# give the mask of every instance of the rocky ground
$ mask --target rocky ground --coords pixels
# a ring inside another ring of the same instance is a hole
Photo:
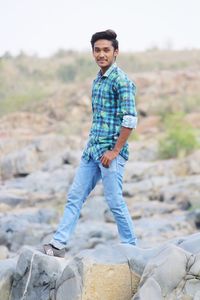
[[[66,199],[67,191],[73,179],[75,170],[78,165],[85,140],[81,137],[67,136],[55,134],[55,127],[49,119],[37,114],[29,113],[20,113],[11,115],[1,121],[1,126],[4,136],[1,140],[0,165],[1,174],[0,195],[0,235],[1,259],[15,256],[23,245],[37,246],[49,240],[55,230],[63,211]],[[139,245],[144,248],[154,246],[173,238],[187,235],[197,232],[200,225],[199,198],[200,192],[200,150],[184,158],[165,160],[157,160],[157,141],[153,138],[148,136],[148,140],[142,139],[130,142],[130,159],[126,166],[124,181],[124,195],[134,222]],[[118,236],[116,226],[106,204],[101,183],[99,183],[89,197],[82,211],[80,219],[74,235],[67,246],[68,254],[73,256],[83,249],[95,248],[101,245],[113,245],[118,242]],[[142,122],[138,129],[143,132]]]
[[[81,252],[72,259],[68,258],[60,258],[50,257],[30,247],[23,247],[20,252],[18,259],[14,258],[0,261],[0,300],[7,300],[25,299],[30,300],[113,300],[161,300],[165,299],[170,300],[200,300],[200,282],[199,277],[200,261],[199,257],[200,249],[200,234],[198,233],[187,237],[174,239],[156,247],[152,247],[146,249],[129,245],[116,244],[112,246],[99,245],[96,249],[85,250]]]
[[[88,82],[81,83],[75,92],[73,84],[67,86],[61,85],[44,101],[26,110],[7,114],[0,118],[0,300],[37,299],[45,300],[62,299],[63,295],[70,295],[69,300],[77,300],[76,295],[88,300],[123,300],[132,299],[136,300],[187,299],[199,300],[199,263],[200,193],[200,150],[193,151],[190,155],[164,160],[159,159],[158,150],[158,140],[163,134],[162,117],[166,112],[173,113],[183,109],[186,113],[184,119],[196,129],[200,128],[200,113],[197,105],[198,101],[200,72],[194,65],[190,70],[169,70],[147,71],[130,74],[136,82],[139,90],[137,105],[139,116],[139,124],[136,135],[130,138],[130,158],[126,166],[123,193],[133,219],[139,247],[133,249],[119,244],[117,229],[104,198],[101,181],[96,187],[85,203],[75,232],[68,244],[66,258],[62,260],[50,259],[34,250],[42,244],[49,241],[56,229],[63,212],[68,189],[72,181],[88,136],[91,120],[91,108]],[[169,261],[170,271],[177,262],[178,266],[176,274],[166,271]],[[115,288],[110,290],[105,284],[116,280]],[[98,278],[99,274],[106,280],[97,280],[90,284],[92,278]],[[105,291],[104,295],[99,299],[99,291]],[[123,255],[118,257],[120,247]]]

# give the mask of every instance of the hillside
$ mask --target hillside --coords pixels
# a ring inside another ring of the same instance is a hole
[[[88,133],[91,123],[91,84],[98,70],[90,53],[81,53],[60,51],[52,57],[48,58],[29,57],[23,54],[12,58],[8,53],[0,59],[0,253],[2,258],[15,256],[17,252],[24,245],[36,246],[50,239],[62,214],[67,192],[71,183],[83,149],[88,137]],[[199,145],[200,139],[200,51],[190,51],[172,52],[154,50],[142,53],[121,53],[117,64],[125,70],[138,87],[136,100],[139,117],[139,126],[130,138],[130,159],[124,177],[124,196],[134,221],[140,247],[155,246],[170,239],[195,233],[199,230],[199,222],[200,167],[199,163],[200,155]],[[101,245],[114,245],[118,239],[115,223],[107,208],[104,198],[102,188],[99,184],[92,193],[83,209],[77,231],[67,247],[68,254],[73,256],[83,249],[95,248]]]

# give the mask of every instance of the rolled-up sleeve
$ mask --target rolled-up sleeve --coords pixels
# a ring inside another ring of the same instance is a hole
[[[137,117],[136,104],[135,105],[136,86],[133,84],[134,83],[126,78],[121,79],[121,77],[118,81],[117,88],[119,100],[120,110],[120,115],[122,119],[122,126],[130,128],[136,128],[138,119]]]
[[[125,127],[135,129],[137,127],[137,123],[138,119],[137,116],[129,115],[124,115],[123,118],[122,122],[122,126]]]

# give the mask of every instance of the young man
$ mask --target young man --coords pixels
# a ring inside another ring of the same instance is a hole
[[[122,181],[125,164],[128,159],[128,147],[127,140],[133,128],[136,128],[137,120],[137,115],[135,107],[135,85],[130,81],[125,73],[116,65],[115,61],[118,54],[118,45],[117,36],[115,32],[111,30],[98,32],[93,35],[91,41],[92,49],[94,58],[100,70],[96,78],[93,83],[92,94],[92,102],[93,120],[89,136],[89,140],[81,158],[81,162],[69,191],[63,217],[50,243],[43,246],[44,251],[47,255],[64,257],[65,253],[65,247],[78,221],[81,209],[84,202],[99,180],[102,179],[104,190],[105,198],[114,217],[118,228],[119,235],[121,242],[136,245],[136,237],[134,231],[132,220],[122,195]]]

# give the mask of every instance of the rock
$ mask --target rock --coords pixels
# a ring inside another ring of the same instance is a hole
[[[198,277],[200,265],[200,256],[196,256],[179,248],[175,246],[171,245],[162,251],[155,257],[151,259],[147,264],[144,270],[138,292],[131,300],[153,299],[160,300],[164,298],[167,299],[178,299],[187,296],[195,298],[198,294],[200,289],[200,280],[195,278]],[[154,298],[150,298],[153,296],[154,294]]]
[[[195,212],[195,224],[198,229],[200,228],[200,209],[197,209]]]
[[[0,167],[1,169],[1,173],[2,177],[4,180],[10,178],[14,176],[25,176],[29,174],[39,167],[39,163],[38,158],[37,151],[34,146],[31,145],[19,151],[9,154],[2,159]]]
[[[179,173],[184,172],[181,170],[184,170],[186,175],[199,175],[200,173],[200,163],[196,163],[200,161],[200,150],[198,150],[194,152],[186,157],[186,158],[178,160],[176,164],[178,166],[176,167],[179,172]]]
[[[21,251],[15,271],[12,269],[6,278],[7,288],[2,290],[7,292],[6,297],[0,299],[7,300],[10,294],[10,300],[27,299],[50,300],[85,300],[90,299],[97,300],[101,299],[106,300],[137,300],[142,300],[151,299],[155,300],[170,299],[191,299],[198,299],[200,286],[199,274],[200,262],[200,233],[189,236],[175,239],[153,248],[143,249],[135,246],[122,244],[117,244],[110,246],[100,246],[93,250],[86,250],[81,252],[72,259],[50,257],[29,247],[24,247]],[[0,261],[0,292],[6,284],[1,285],[1,279],[10,268],[4,261],[3,265]],[[90,237],[100,237],[101,234],[96,232]]]
[[[81,218],[83,221],[86,220],[103,221],[104,212],[105,210],[108,206],[104,198],[105,197],[95,196],[90,196],[87,200],[81,211]],[[95,208],[99,207],[98,208],[98,209]]]
[[[67,245],[67,249],[70,254],[74,256],[78,254],[81,250],[99,247],[99,245],[103,244],[110,245],[117,243],[118,239],[117,227],[116,224],[110,224],[112,223],[107,224],[100,221],[89,220],[82,222],[82,220],[80,220],[77,225],[76,231],[72,237],[69,241]]]
[[[152,216],[157,215],[169,214],[177,210],[178,210],[178,206],[174,203],[175,204],[169,203],[165,203],[158,201],[150,201],[146,200],[142,201],[132,201],[132,199],[127,199],[127,201],[130,213],[133,218],[143,218]]]
[[[15,271],[16,265],[16,259],[9,259],[5,260],[0,260],[0,300],[10,300],[10,295],[13,279],[13,275]]]
[[[171,241],[171,243],[173,243],[179,247],[185,250],[186,251],[190,252],[194,254],[198,254],[200,251],[200,236],[199,232],[188,236],[182,237],[177,238]]]
[[[137,143],[135,143],[135,141],[129,143],[130,154],[131,153],[133,153],[133,160],[136,161],[154,161],[157,159],[158,155],[158,142],[155,138],[151,139],[149,138],[148,140],[142,141],[137,141]]]
[[[112,213],[108,207],[106,210],[105,208],[104,214],[104,218],[105,222],[110,223],[115,223],[115,221]]]
[[[160,176],[154,176],[154,177],[147,179],[142,180],[137,182],[132,182],[124,183],[123,188],[123,195],[127,197],[132,197],[139,194],[147,194],[152,195],[152,191],[153,192],[155,196],[153,197],[157,198],[160,192],[160,188],[163,187],[167,186],[170,182],[170,180],[168,177]]]
[[[19,178],[10,180],[6,182],[6,188],[9,189],[16,189],[25,190],[29,192],[30,193],[41,193],[52,194],[65,192],[66,193],[69,186],[72,181],[74,174],[74,167],[71,165],[63,165],[62,168],[56,169],[55,170],[51,172],[39,171],[34,172],[24,178]]]
[[[17,263],[16,270],[13,277],[13,282],[10,300],[24,299],[35,300],[44,300],[55,299],[54,295],[55,291],[56,281],[66,264],[67,260],[59,258],[50,257],[32,249],[25,246],[22,250]]]
[[[0,260],[4,260],[4,259],[8,258],[9,252],[7,247],[3,245],[0,245]]]
[[[10,250],[15,252],[24,245],[38,245],[45,236],[51,232],[53,232],[52,226],[47,224],[56,218],[56,213],[50,209],[27,209],[29,210],[24,210],[13,213],[3,216],[1,216],[0,221],[0,245],[6,245]]]
[[[66,140],[63,136],[49,135],[41,136],[31,143],[22,149],[10,153],[3,157],[0,164],[1,175],[4,180],[11,178],[14,176],[26,176],[34,171],[35,171],[43,167],[44,161],[48,160],[56,155],[57,156],[66,146]],[[63,162],[64,164],[64,157]]]
[[[191,224],[186,220],[184,212],[180,213],[179,211],[175,211],[175,212],[167,214],[163,216],[158,215],[154,215],[149,217],[145,217],[134,220],[135,230],[136,228],[136,234],[139,240],[139,245],[142,247],[149,247],[149,245],[156,246],[168,240],[168,241],[179,236],[183,236],[194,233],[196,230],[193,224]]]
[[[42,171],[47,172],[51,172],[57,169],[62,167],[63,163],[63,160],[61,156],[59,156],[53,159],[51,159],[44,163],[44,164],[41,169]]]
[[[91,299],[95,300],[99,299],[110,300],[126,300],[131,298],[131,295],[135,293],[136,291],[140,276],[136,273],[131,271],[127,262],[127,258],[116,249],[111,247],[102,247],[95,250],[90,250],[84,251],[77,255],[71,263],[66,266],[60,278],[58,279],[56,287],[56,300],[76,300],[83,299],[81,300]]]
[[[198,230],[200,227],[200,209],[196,209],[187,213],[186,217],[188,221],[188,222],[193,223],[196,227]]]
[[[189,201],[190,204],[194,205],[198,205],[199,203],[200,183],[200,175],[195,175],[197,176],[192,175],[194,176],[180,177],[175,183],[168,185],[164,186],[160,188],[160,194],[162,198],[162,201],[165,201],[169,203],[174,201],[179,202],[180,206],[182,201]]]
[[[3,190],[4,189],[0,190],[1,191],[0,198],[0,203],[4,203],[10,206],[15,206],[22,203],[26,200],[26,199],[27,198],[22,195],[17,195],[16,191],[15,193],[11,191],[9,191],[5,189]]]

